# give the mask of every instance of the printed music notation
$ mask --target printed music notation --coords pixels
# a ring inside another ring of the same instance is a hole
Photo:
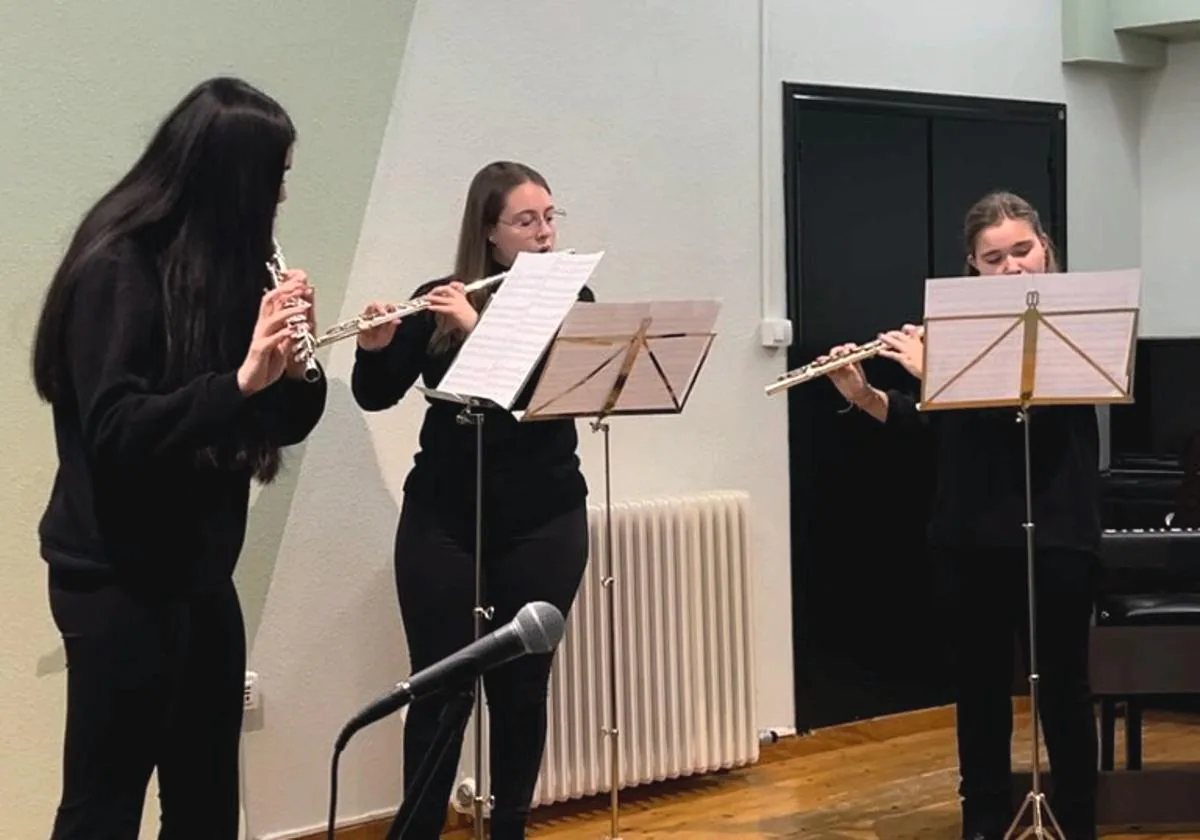
[[[507,409],[511,407],[554,336],[603,256],[602,251],[590,254],[562,252],[519,254],[477,325],[463,344],[454,363],[438,386],[439,392],[488,400]]]
[[[1032,404],[1123,401],[1129,398],[1132,350],[1136,339],[1141,279],[1140,270],[1100,272],[931,279],[927,282],[925,306],[925,359],[922,403],[925,408],[1018,404],[1023,391],[1032,388]]]

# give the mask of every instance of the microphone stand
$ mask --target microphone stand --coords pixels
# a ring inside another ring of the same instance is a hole
[[[484,635],[485,623],[492,618],[493,608],[484,604],[485,583],[482,551],[483,541],[483,442],[484,412],[469,403],[456,418],[461,425],[473,425],[475,429],[476,459],[475,526],[475,576],[474,637],[476,641]],[[476,677],[474,689],[474,746],[475,789],[473,799],[473,833],[475,840],[484,840],[484,822],[485,810],[491,808],[491,796],[484,797],[483,768],[483,720],[484,710],[482,674]]]
[[[421,763],[385,836],[385,840],[402,840],[409,828],[417,807],[424,796],[434,773],[441,762],[451,742],[464,729],[472,709],[473,696],[469,693],[456,691],[449,699],[443,712],[432,743]]]

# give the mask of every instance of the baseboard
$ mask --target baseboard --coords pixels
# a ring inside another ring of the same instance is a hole
[[[394,809],[388,809],[354,817],[340,819],[335,829],[335,840],[384,840],[395,814]],[[326,825],[256,836],[253,840],[328,840]],[[448,832],[468,829],[471,821],[466,817],[448,806],[446,821],[442,830]]]

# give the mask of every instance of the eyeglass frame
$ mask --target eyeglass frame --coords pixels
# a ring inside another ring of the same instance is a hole
[[[549,218],[543,215],[538,215],[531,211],[519,214],[520,220],[499,220],[499,223],[513,228],[524,233],[528,233],[544,224],[552,228],[557,224],[557,220],[566,217],[566,211],[557,207],[551,209],[548,213]],[[527,217],[525,213],[532,214]]]

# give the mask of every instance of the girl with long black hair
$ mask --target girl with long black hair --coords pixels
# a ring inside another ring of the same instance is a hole
[[[483,558],[487,602],[493,609],[491,628],[506,623],[527,601],[548,601],[568,617],[588,560],[587,486],[577,453],[578,437],[573,419],[520,423],[508,412],[487,409],[483,432]],[[421,378],[431,388],[439,384],[490,298],[490,289],[467,294],[463,284],[509,269],[520,252],[548,252],[556,246],[558,209],[545,178],[531,167],[514,161],[496,161],[480,169],[471,181],[464,206],[453,276],[421,284],[412,294],[431,296],[429,309],[359,335],[352,375],[352,394],[363,411],[378,412],[394,407]],[[394,544],[395,582],[413,670],[424,669],[473,640],[475,585],[475,430],[457,422],[458,406],[429,398],[413,467],[408,476]],[[483,682],[490,715],[491,827],[492,840],[523,840],[544,751],[547,725],[547,695],[554,654],[527,655],[486,672]],[[437,766],[406,835],[420,840],[440,837],[462,747],[460,728]],[[451,693],[417,699],[409,708],[404,731],[405,787],[411,791],[416,771],[432,747]],[[377,302],[366,307],[367,314],[385,313],[389,305]],[[595,300],[587,285],[579,293],[580,300]],[[527,386],[516,407],[527,405],[531,389]]]
[[[312,290],[303,271],[292,271],[276,289],[265,266],[273,253],[273,228],[296,135],[293,124],[276,101],[240,80],[216,77],[197,86],[167,115],[136,164],[85,214],[51,282],[37,328],[32,363],[36,391],[52,408],[59,467],[39,529],[41,553],[49,568],[49,602],[67,652],[67,702],[63,784],[52,840],[136,839],[148,781],[157,768],[164,839],[237,840],[239,818],[238,758],[246,652],[243,619],[232,575],[244,541],[251,480],[270,483],[281,469],[280,449],[303,441],[324,413],[326,381],[304,382],[304,364],[295,359],[295,318],[315,329]]]

